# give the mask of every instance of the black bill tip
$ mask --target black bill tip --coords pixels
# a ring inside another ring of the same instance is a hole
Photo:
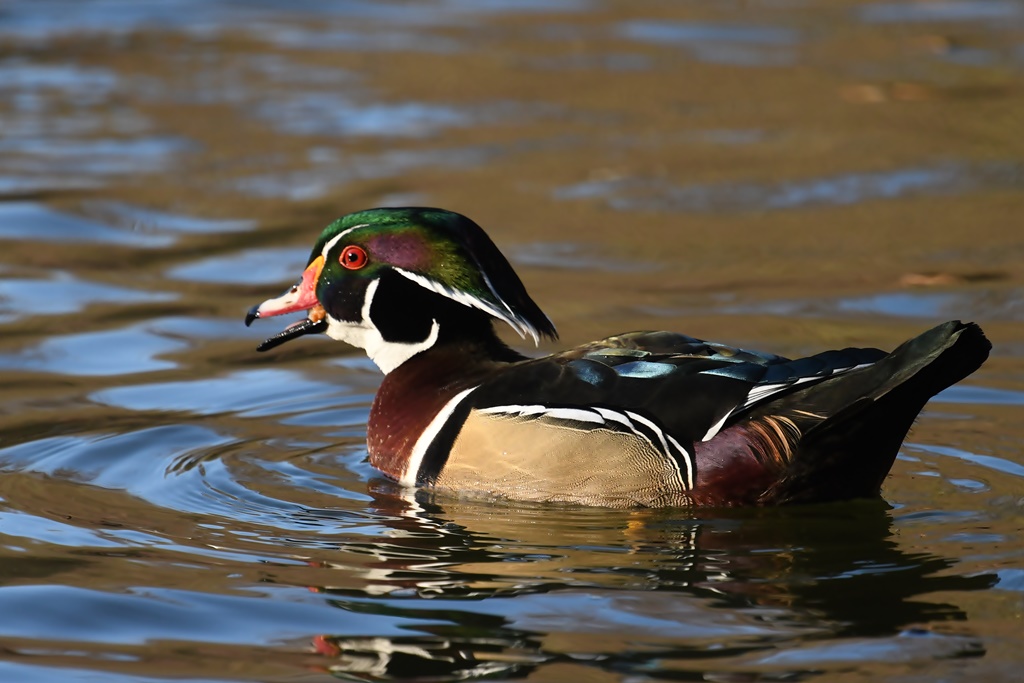
[[[307,319],[294,325],[290,326],[276,335],[266,340],[259,345],[256,350],[260,352],[266,351],[276,347],[288,341],[307,334],[324,332],[327,328],[328,324],[326,320],[315,321]],[[253,315],[253,319],[258,316]]]
[[[260,317],[259,310],[258,312],[259,305],[256,305],[250,308],[245,317],[245,323],[246,327],[250,327],[253,321]]]

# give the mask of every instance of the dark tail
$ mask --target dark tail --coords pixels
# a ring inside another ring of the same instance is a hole
[[[930,398],[974,372],[988,357],[991,344],[977,324],[952,321],[936,327],[905,343],[873,365],[814,385],[770,403],[751,418],[783,417],[793,422],[801,434],[783,476],[761,496],[760,503],[771,504],[824,501],[877,496],[911,425]]]

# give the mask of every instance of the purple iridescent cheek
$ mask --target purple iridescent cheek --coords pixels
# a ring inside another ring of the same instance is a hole
[[[422,238],[411,234],[386,234],[373,237],[366,242],[370,252],[377,260],[405,269],[420,271],[429,269],[432,251]]]

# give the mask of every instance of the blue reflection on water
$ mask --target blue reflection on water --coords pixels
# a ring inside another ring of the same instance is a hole
[[[957,403],[1024,406],[1024,392],[1004,389],[970,385],[957,384],[943,391],[934,397],[933,401]]]
[[[123,375],[176,368],[178,364],[161,356],[185,349],[190,345],[182,340],[172,339],[155,333],[142,324],[128,328],[47,337],[38,344],[13,353],[0,354],[0,368],[12,370],[29,370],[75,376],[100,376]]]
[[[180,233],[213,233],[249,231],[256,227],[257,221],[249,219],[211,219],[150,209],[126,203],[101,201],[89,203],[89,208],[103,215],[109,215],[119,223],[130,227],[134,230],[153,231],[164,231]]]
[[[1024,465],[1002,458],[994,456],[977,454],[961,449],[948,446],[929,444],[925,445],[907,443],[906,448],[911,451],[926,452],[960,459],[1003,474],[1013,475],[1019,477],[1024,477]]]
[[[89,397],[92,401],[133,410],[185,412],[202,415],[225,413],[234,413],[247,417],[263,417],[301,412],[313,408],[347,406],[367,401],[367,396],[351,395],[352,388],[340,382],[318,382],[288,370],[276,369],[260,369],[234,373],[218,378],[114,387],[95,392]]]
[[[507,250],[511,259],[515,264],[529,267],[612,272],[633,272],[655,270],[659,268],[658,264],[646,263],[615,255],[605,254],[592,246],[586,246],[569,242],[534,242]]]
[[[89,242],[110,243],[152,247],[167,246],[175,240],[172,236],[118,229],[105,224],[55,210],[41,203],[26,201],[0,202],[0,240],[35,240],[51,242],[67,242],[74,243]]]
[[[59,0],[6,0],[0,19],[0,34],[39,42],[66,33],[91,33],[119,35],[147,29],[184,32],[208,37],[221,31],[262,24],[264,28],[281,22],[282,17],[306,16],[323,22],[368,21],[415,27],[444,25],[463,21],[467,16],[495,13],[524,12],[563,12],[583,10],[591,4],[589,0],[488,0],[484,1],[448,0],[414,3],[384,3],[365,0],[347,0],[343,2],[321,2],[317,0],[291,0],[287,3],[276,3],[259,0],[236,0],[228,2],[210,2],[206,0],[174,0],[158,2],[125,2],[121,0],[92,0],[88,2],[63,2]]]
[[[663,22],[641,20],[625,22],[619,26],[619,33],[625,37],[638,41],[686,47],[699,60],[710,63],[750,66],[777,66],[795,62],[797,56],[793,46],[800,41],[800,33],[794,29],[776,26]]]
[[[666,179],[630,177],[587,181],[555,189],[553,196],[560,199],[602,199],[611,207],[622,211],[645,210],[707,212],[792,209],[818,205],[847,205],[869,200],[892,199],[908,195],[962,193],[987,188],[1018,188],[1024,186],[1024,167],[1017,161],[978,163],[950,162],[884,171],[853,172],[822,178],[771,183],[749,182],[677,185]]]
[[[94,303],[115,303],[123,305],[136,303],[172,300],[174,294],[162,292],[149,292],[138,289],[131,289],[82,280],[62,271],[54,271],[48,279],[24,278],[0,278],[0,322],[7,323],[25,317],[36,315],[56,315],[77,312]]]
[[[77,101],[87,103],[102,99],[117,87],[118,77],[112,70],[98,68],[87,68],[69,64],[36,64],[23,59],[5,59],[0,62],[0,91],[34,92],[39,91],[56,91]],[[0,20],[0,27],[4,23]]]
[[[953,22],[978,21],[995,22],[1024,18],[1024,5],[1013,0],[938,0],[926,2],[907,2],[871,3],[861,7],[860,16],[865,22],[880,23]]]
[[[438,168],[467,168],[485,163],[503,152],[503,148],[495,143],[468,147],[415,150],[392,149],[376,155],[351,155],[330,166],[324,166],[310,170],[268,173],[241,178],[234,183],[236,189],[243,193],[267,197],[284,197],[294,200],[307,200],[327,196],[336,191],[338,187],[354,181],[392,177],[426,166]]]
[[[425,137],[445,128],[466,125],[473,118],[471,114],[451,107],[413,102],[387,103],[360,103],[331,92],[294,93],[286,100],[266,102],[256,110],[257,115],[273,121],[281,132],[298,135],[352,135]]]
[[[268,283],[297,281],[306,265],[310,251],[303,247],[291,249],[271,248],[246,250],[225,256],[216,256],[189,262],[171,269],[168,273],[171,278],[198,282],[267,285]]]
[[[719,312],[732,315],[763,314],[786,316],[822,317],[838,314],[864,314],[914,318],[971,317],[987,320],[1024,320],[1024,298],[1019,288],[929,292],[901,291],[833,299],[793,299],[731,304],[720,306]],[[678,311],[667,312],[676,315]]]

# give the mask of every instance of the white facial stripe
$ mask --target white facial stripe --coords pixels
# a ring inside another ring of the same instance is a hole
[[[449,418],[460,404],[477,387],[473,387],[460,392],[448,401],[436,415],[417,440],[413,448],[405,470],[399,481],[401,485],[408,487],[416,486],[417,476],[427,451]]]
[[[326,262],[327,259],[327,255],[340,240],[353,231],[367,226],[369,224],[359,224],[343,231],[327,242],[322,250],[321,255]]]
[[[415,273],[399,268],[394,268],[398,273],[425,288],[467,306],[476,308],[489,314],[507,321],[523,337],[523,333],[517,324],[509,320],[505,314],[491,304],[466,293],[445,286],[435,281]]]
[[[361,312],[361,321],[357,322],[339,320],[328,314],[326,319],[328,323],[326,334],[330,337],[364,349],[368,355],[383,372],[387,374],[415,355],[432,347],[437,341],[439,334],[439,325],[435,319],[427,336],[422,342],[404,343],[389,342],[384,340],[380,332],[373,324],[369,316],[374,296],[381,281],[377,278],[370,281],[367,287]]]
[[[508,312],[498,308],[489,302],[480,299],[467,293],[453,289],[421,275],[396,267],[395,271],[408,279],[429,290],[446,297],[463,305],[480,310],[507,323],[524,339],[528,333],[533,339],[535,344],[539,344],[539,333],[532,325],[522,318],[514,314],[509,306],[495,294],[495,297]],[[488,287],[493,291],[488,281]]]

